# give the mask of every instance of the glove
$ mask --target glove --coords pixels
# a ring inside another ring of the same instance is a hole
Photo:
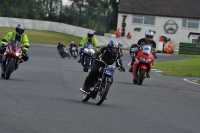
[[[125,72],[125,68],[122,66],[119,67],[121,71]]]

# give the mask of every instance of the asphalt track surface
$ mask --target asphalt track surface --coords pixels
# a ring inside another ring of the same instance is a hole
[[[77,59],[62,59],[58,54],[55,47],[37,46],[32,46],[29,51],[30,60],[19,65],[19,69],[12,74],[10,80],[0,79],[0,133],[83,133],[140,133],[200,133],[200,86],[186,82],[180,77],[172,77],[160,76],[151,72],[151,78],[145,80],[142,86],[132,84],[132,74],[127,72],[129,67],[127,64],[131,59],[126,52],[123,58],[123,63],[126,69],[127,75],[116,71],[114,75],[114,82],[111,87],[107,97],[108,99],[100,106],[95,105],[92,101],[85,103],[81,101],[81,93],[79,89],[83,84],[85,77],[89,74],[82,71],[81,65],[77,63]],[[168,61],[180,59],[186,59],[181,57],[165,56],[158,55],[158,61]]]

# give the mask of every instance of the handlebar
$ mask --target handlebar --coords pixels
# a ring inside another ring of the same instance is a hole
[[[119,67],[114,68],[117,69],[121,72],[123,72],[126,76],[126,73],[120,69],[122,68]],[[109,66],[102,60],[97,60],[103,63],[107,66]]]

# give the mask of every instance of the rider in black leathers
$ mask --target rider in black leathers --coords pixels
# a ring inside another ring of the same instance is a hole
[[[97,60],[102,60],[109,65],[111,65],[115,62],[116,62],[116,66],[120,68],[122,70],[120,71],[125,71],[125,68],[123,67],[121,58],[118,52],[118,42],[115,40],[110,40],[108,46],[106,47],[102,47],[99,52],[96,53],[95,58],[94,56],[95,61],[89,74],[85,80],[84,85],[82,89],[83,90],[87,92],[89,89],[89,88],[93,86],[95,81],[97,80],[97,77],[99,73],[99,69],[100,67],[104,67],[104,64]]]
[[[64,46],[65,48],[66,46],[62,44],[59,42],[58,41],[57,49],[60,54],[60,52]]]

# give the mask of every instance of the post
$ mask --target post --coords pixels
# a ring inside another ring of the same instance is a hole
[[[106,29],[106,33],[109,33],[110,29],[110,10],[108,8],[107,15],[107,22]]]
[[[100,23],[99,25],[100,21],[100,10],[98,5],[98,15],[97,13],[98,17],[98,33],[99,31],[99,27]]]
[[[62,22],[62,1],[60,1],[60,22]]]

